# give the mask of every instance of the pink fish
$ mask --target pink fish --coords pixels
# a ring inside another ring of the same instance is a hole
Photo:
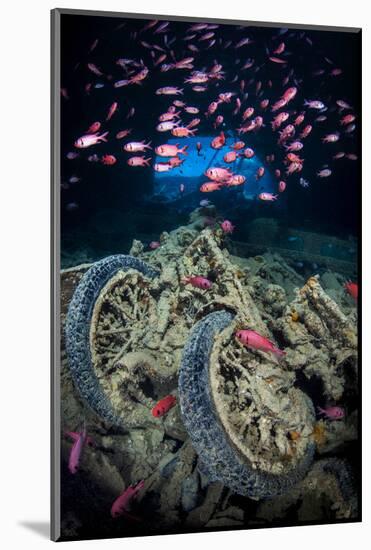
[[[243,152],[243,155],[248,159],[252,158],[255,154],[254,150],[250,148],[246,148]]]
[[[87,134],[96,133],[100,130],[101,126],[101,123],[98,121],[95,122],[91,124],[86,132]]]
[[[169,111],[159,116],[159,121],[162,122],[173,120],[175,118],[179,118],[180,112],[181,111],[176,112],[173,110],[169,108]]]
[[[340,121],[340,124],[343,125],[349,124],[355,120],[355,116],[352,114],[347,114],[349,115],[345,115]]]
[[[129,512],[131,507],[132,500],[136,497],[139,492],[144,486],[144,480],[142,480],[134,486],[130,486],[122,492],[122,494],[116,499],[112,505],[111,510],[111,515],[114,519],[120,516],[126,516],[127,518],[139,521],[139,518],[130,514]]]
[[[66,435],[73,439],[74,442],[70,452],[69,459],[68,467],[71,474],[76,474],[79,468],[79,466],[83,449],[86,445],[93,445],[92,439],[87,435],[85,425],[81,432],[67,432]]]
[[[187,145],[181,148],[179,148],[179,143],[178,143],[174,145],[170,144],[165,144],[157,146],[155,150],[156,154],[162,157],[176,157],[179,153],[185,155],[187,155],[186,149],[189,147]]]
[[[332,134],[328,134],[323,137],[322,140],[323,143],[331,143],[335,142],[339,140],[339,134],[337,133],[330,133]]]
[[[285,43],[283,42],[281,42],[278,46],[273,52],[273,54],[277,54],[279,55],[284,52],[285,48]]]
[[[277,200],[278,196],[268,192],[263,192],[258,195],[258,197],[259,199],[265,201],[273,201]]]
[[[304,100],[304,105],[307,106],[308,106],[308,108],[316,109],[320,110],[325,108],[325,106],[322,101],[316,100]]]
[[[216,181],[222,181],[230,178],[232,174],[230,170],[225,168],[216,167],[212,167],[208,169],[207,169],[205,173],[206,176],[210,179]]]
[[[223,158],[224,162],[228,163],[232,163],[233,162],[237,159],[237,155],[236,151],[231,151],[227,153],[226,153]]]
[[[221,227],[224,233],[226,234],[230,234],[234,231],[235,227],[229,220],[225,220],[221,223]]]
[[[240,330],[235,333],[236,338],[245,346],[253,349],[260,350],[266,352],[271,352],[280,357],[286,354],[286,352],[278,348],[269,340],[258,333],[252,330],[248,330]]]
[[[149,243],[149,249],[150,247],[153,251],[154,250],[160,247],[160,242],[158,241],[153,241]]]
[[[156,90],[156,95],[182,95],[183,93],[183,89],[180,89],[176,87],[170,86],[165,86],[167,87],[163,87]]]
[[[106,118],[106,121],[109,121],[112,117],[113,115],[116,111],[118,107],[118,103],[116,102],[115,102],[110,106],[109,111]]]
[[[139,142],[130,142],[125,144],[123,149],[127,152],[135,153],[140,152],[145,152],[146,149],[151,149],[151,141],[150,141],[146,144],[144,139],[143,141]]]
[[[274,56],[270,56],[269,59],[271,61],[278,64],[286,64],[287,62],[287,61],[281,58],[276,57]]]
[[[277,101],[277,102],[272,105],[271,111],[274,112],[280,109],[286,105],[287,103],[287,101],[283,98],[282,98]]]
[[[287,103],[293,99],[296,96],[297,92],[297,88],[295,87],[289,87],[284,93],[282,97]]]
[[[210,181],[203,183],[200,187],[200,191],[203,192],[212,192],[220,190],[223,184],[219,182]]]
[[[180,123],[179,121],[167,120],[169,121],[164,121],[159,123],[156,127],[156,130],[160,132],[163,132],[170,131],[177,127]]]
[[[319,413],[324,415],[327,419],[332,420],[340,420],[344,418],[345,414],[345,412],[343,408],[338,406],[333,406],[324,408],[318,407],[318,409]]]
[[[295,141],[290,144],[286,146],[285,147],[286,151],[298,151],[302,149],[303,148],[303,144],[302,143],[298,141]]]
[[[182,283],[185,284],[190,284],[195,287],[200,289],[207,290],[211,288],[212,284],[212,282],[208,279],[204,277],[200,276],[187,276],[182,279]]]
[[[272,127],[273,132],[274,131],[279,128],[282,124],[284,122],[289,118],[289,113],[285,112],[282,112],[277,115],[276,115],[271,123]]]
[[[88,63],[87,66],[89,70],[98,76],[103,76],[103,74],[100,70],[96,65],[92,63]]]
[[[161,162],[153,164],[153,167],[156,172],[165,172],[169,171],[174,167],[169,163],[171,162]]]
[[[333,172],[329,169],[325,168],[326,169],[320,169],[322,170],[318,171],[316,175],[319,177],[323,178],[324,177],[329,177],[332,173]]]
[[[242,175],[238,174],[234,174],[227,180],[225,184],[227,187],[243,185],[246,180],[246,177]]]
[[[217,110],[219,103],[219,101],[214,101],[209,104],[206,114],[206,116],[209,116],[213,114]]]
[[[256,174],[255,176],[257,180],[261,179],[264,176],[265,172],[265,168],[261,166],[257,168]]]
[[[108,135],[108,132],[106,132],[100,135],[98,133],[92,134],[87,134],[82,136],[75,141],[74,146],[77,148],[86,148],[99,143],[102,141],[107,142],[106,136]]]

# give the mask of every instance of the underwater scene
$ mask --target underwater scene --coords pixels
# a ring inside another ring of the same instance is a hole
[[[167,17],[66,14],[61,11],[60,248],[61,354],[60,385],[61,436],[60,493],[61,540],[103,538],[360,521],[360,385],[358,373],[358,307],[361,174],[360,145],[361,114],[360,93],[361,34],[353,29],[283,27],[276,24],[228,23]]]

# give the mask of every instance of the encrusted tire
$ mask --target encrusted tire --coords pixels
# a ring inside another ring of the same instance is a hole
[[[182,416],[186,428],[190,436],[193,446],[199,456],[203,469],[212,480],[221,482],[236,493],[258,499],[271,497],[284,493],[304,476],[312,463],[315,447],[314,442],[309,439],[302,457],[289,472],[277,475],[270,472],[260,470],[247,459],[233,444],[224,427],[217,412],[212,394],[210,379],[210,358],[213,348],[215,338],[233,322],[234,315],[226,311],[218,311],[208,315],[196,324],[192,330],[183,351],[179,377],[179,398]],[[309,412],[312,402],[308,401]]]
[[[149,279],[155,278],[159,274],[156,270],[142,261],[134,257],[126,255],[113,255],[96,262],[83,276],[75,291],[69,306],[65,325],[66,345],[69,367],[76,386],[84,399],[100,418],[110,423],[122,425],[122,418],[118,417],[113,408],[108,397],[103,390],[92,364],[92,352],[90,339],[92,318],[95,304],[102,290],[110,279],[120,271],[136,270]]]

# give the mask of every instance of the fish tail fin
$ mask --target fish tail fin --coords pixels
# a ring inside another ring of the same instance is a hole
[[[181,148],[179,152],[183,154],[184,155],[188,155],[188,153],[186,151],[188,147],[188,145],[186,145],[182,148]]]
[[[278,357],[282,357],[286,355],[287,353],[286,351],[276,348],[274,350],[274,354]]]
[[[100,136],[99,135],[99,139],[105,142],[107,142],[106,136],[107,136],[109,132],[107,131],[105,132]]]
[[[148,149],[152,149],[151,145],[152,141],[151,139],[146,145],[146,146]]]
[[[149,158],[144,158],[144,159],[143,163],[144,162],[146,166],[149,166],[149,162],[151,159],[151,157],[147,157]]]

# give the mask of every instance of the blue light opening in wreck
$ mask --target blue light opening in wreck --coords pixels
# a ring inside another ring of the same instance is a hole
[[[183,164],[167,172],[154,172],[153,198],[167,202],[178,201],[180,197],[196,193],[200,194],[200,198],[204,198],[204,194],[199,191],[201,184],[209,180],[203,173],[211,166],[229,167],[232,172],[246,176],[242,196],[247,200],[254,200],[260,192],[276,192],[276,186],[272,175],[262,159],[255,151],[255,157],[248,159],[239,157],[234,163],[226,164],[223,159],[224,155],[231,150],[230,147],[237,139],[227,136],[225,146],[219,150],[211,149],[210,144],[214,136],[199,136],[188,138],[184,140],[178,138],[164,139],[164,143],[172,144],[179,144],[179,149],[188,144],[187,155],[178,154],[180,158],[186,160]],[[258,182],[256,179],[256,172],[260,165],[265,167],[265,174]],[[168,162],[169,158],[156,156],[154,163]],[[201,150],[199,154],[196,145],[198,141],[201,145]],[[181,195],[179,188],[182,183],[185,189]],[[247,142],[246,147],[250,147]]]

